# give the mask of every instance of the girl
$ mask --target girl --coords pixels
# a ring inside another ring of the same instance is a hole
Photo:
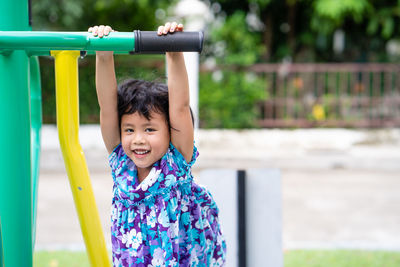
[[[100,109],[100,121],[103,140],[110,155],[109,160],[114,180],[112,210],[112,249],[114,266],[222,266],[225,261],[226,245],[222,236],[218,216],[218,209],[213,199],[208,191],[194,182],[190,170],[198,155],[197,149],[194,145],[194,131],[189,102],[188,78],[182,53],[173,52],[166,53],[168,73],[168,85],[132,79],[128,80],[117,86],[112,52],[97,51],[96,56],[96,87]],[[158,28],[158,35],[164,35],[183,30],[183,24],[167,23]],[[113,30],[108,26],[95,26],[88,29],[95,36],[105,38]]]

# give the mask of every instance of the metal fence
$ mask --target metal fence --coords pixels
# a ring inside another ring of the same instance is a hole
[[[366,127],[370,128],[379,127],[400,127],[400,76],[400,65],[394,64],[352,64],[259,64],[252,66],[251,70],[257,73],[265,75],[269,99],[260,104],[261,116],[258,124],[262,127]]]

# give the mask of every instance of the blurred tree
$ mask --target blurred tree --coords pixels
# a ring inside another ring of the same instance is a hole
[[[71,31],[79,31],[86,30],[89,26],[103,24],[110,25],[114,28],[120,31],[130,31],[134,29],[154,30],[159,23],[163,23],[166,18],[167,8],[175,3],[176,0],[171,1],[163,0],[36,0],[32,2],[33,25],[34,30],[49,30],[60,31],[64,30]]]
[[[211,33],[211,37],[207,47],[207,52],[203,54],[206,56],[210,53],[217,55],[216,59],[218,64],[239,65],[250,65],[256,62],[258,58],[258,56],[264,52],[264,47],[261,41],[261,36],[252,33],[244,22],[246,18],[245,12],[241,11],[237,11],[226,19],[224,24],[219,27],[215,27]]]
[[[257,127],[257,119],[259,116],[259,111],[257,103],[267,98],[268,96],[265,90],[266,80],[253,74],[248,73],[241,71],[232,71],[227,70],[211,73],[202,73],[201,78],[201,88],[199,96],[200,108],[200,127],[205,128],[252,128]]]
[[[212,42],[226,41],[225,54],[231,53],[239,58],[244,56],[237,53],[237,45],[241,46],[246,53],[258,54],[255,61],[280,61],[285,58],[289,58],[294,61],[384,61],[388,60],[385,49],[388,40],[395,38],[400,34],[400,1],[386,0],[379,1],[367,0],[228,0],[204,0],[209,3],[220,23],[211,22],[210,26],[216,34],[212,34]],[[333,46],[336,31],[342,31],[344,35],[344,50],[340,53],[334,53]],[[243,34],[243,38],[224,39],[226,35],[219,33],[235,30],[238,25],[237,18],[242,17],[240,29],[236,34]],[[239,44],[235,42],[247,42],[244,38],[250,38],[255,44],[255,51],[248,51],[244,44]],[[225,58],[232,62],[231,56]]]

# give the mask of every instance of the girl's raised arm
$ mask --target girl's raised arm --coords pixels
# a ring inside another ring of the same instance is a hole
[[[187,162],[191,162],[193,151],[194,130],[190,110],[189,85],[187,73],[183,55],[181,52],[166,52],[168,81],[169,101],[169,112],[171,128],[171,141],[172,143],[184,157]],[[166,23],[165,26],[160,26],[158,30],[159,35],[171,33],[175,31],[183,31],[183,24],[172,23]]]
[[[117,85],[114,64],[113,52],[107,51],[96,51],[96,88],[98,100],[100,108],[100,123],[102,135],[108,153],[111,153],[116,146],[120,143],[120,136],[118,115],[117,102]],[[95,36],[101,38],[108,35],[112,31],[111,27],[102,25],[92,27],[87,30]]]

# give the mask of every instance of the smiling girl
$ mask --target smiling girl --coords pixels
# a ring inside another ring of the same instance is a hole
[[[166,52],[168,75],[168,85],[146,81],[130,79],[117,86],[112,52],[97,51],[96,56],[96,87],[100,109],[100,121],[103,139],[110,156],[109,161],[114,182],[112,212],[112,249],[114,266],[222,266],[225,261],[226,247],[218,217],[218,209],[210,193],[193,180],[191,169],[198,155],[197,149],[194,145],[194,132],[191,111],[189,105],[189,84],[182,52]],[[158,28],[158,35],[172,34],[176,31],[183,31],[183,24],[167,23]],[[105,39],[112,30],[110,26],[96,26],[88,29],[95,36]]]

